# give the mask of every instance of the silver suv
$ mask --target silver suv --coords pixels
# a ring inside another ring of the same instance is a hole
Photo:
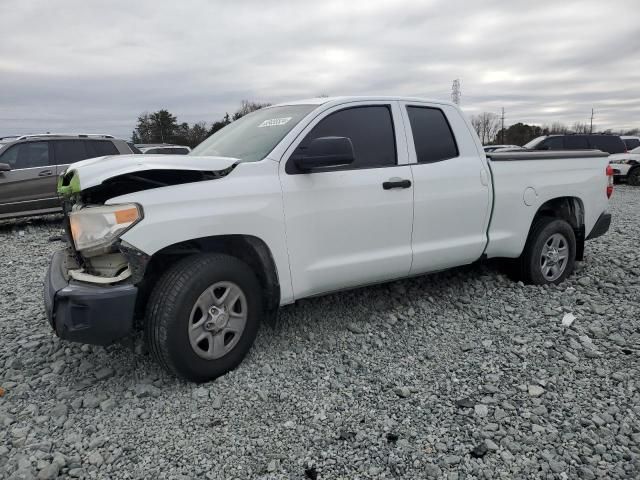
[[[129,154],[134,153],[126,141],[117,139],[110,135],[84,134],[69,135],[65,134],[42,134],[0,138],[0,219],[22,216],[55,213],[61,211],[61,204],[56,191],[57,178],[70,164],[84,159],[109,155]]]

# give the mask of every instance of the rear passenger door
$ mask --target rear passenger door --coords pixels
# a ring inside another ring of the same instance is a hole
[[[486,165],[481,158],[467,124],[457,109],[447,105],[412,103],[402,103],[402,111],[407,134],[409,157],[414,183],[414,215],[412,239],[413,260],[410,274],[418,274],[470,263],[480,258],[488,240],[486,235],[491,205],[490,174]]]
[[[49,209],[58,207],[59,203],[56,192],[56,184],[55,165],[52,159],[49,142],[45,141],[29,141],[16,144],[4,150],[0,158],[0,163],[5,163],[12,167],[10,171],[0,172],[0,214],[10,214]]]

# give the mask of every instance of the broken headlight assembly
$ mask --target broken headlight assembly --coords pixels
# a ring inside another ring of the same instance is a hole
[[[137,204],[120,204],[118,205],[87,206],[72,210],[69,214],[69,221],[71,233],[76,250],[88,257],[107,252],[115,240],[144,218],[142,207]]]

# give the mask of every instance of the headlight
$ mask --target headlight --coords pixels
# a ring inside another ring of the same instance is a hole
[[[130,228],[143,218],[142,208],[137,203],[94,207],[87,207],[71,212],[69,217],[71,232],[76,249],[80,251],[95,250],[108,246]]]

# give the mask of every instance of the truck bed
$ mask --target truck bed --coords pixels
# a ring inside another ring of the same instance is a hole
[[[491,172],[494,188],[494,195],[491,219],[488,231],[488,243],[485,253],[487,257],[517,257],[522,252],[533,217],[544,204],[551,199],[562,197],[574,199],[580,208],[584,223],[586,236],[591,231],[601,213],[606,209],[608,201],[606,194],[608,155],[598,150],[578,151],[520,151],[493,153],[487,153],[488,164]]]

